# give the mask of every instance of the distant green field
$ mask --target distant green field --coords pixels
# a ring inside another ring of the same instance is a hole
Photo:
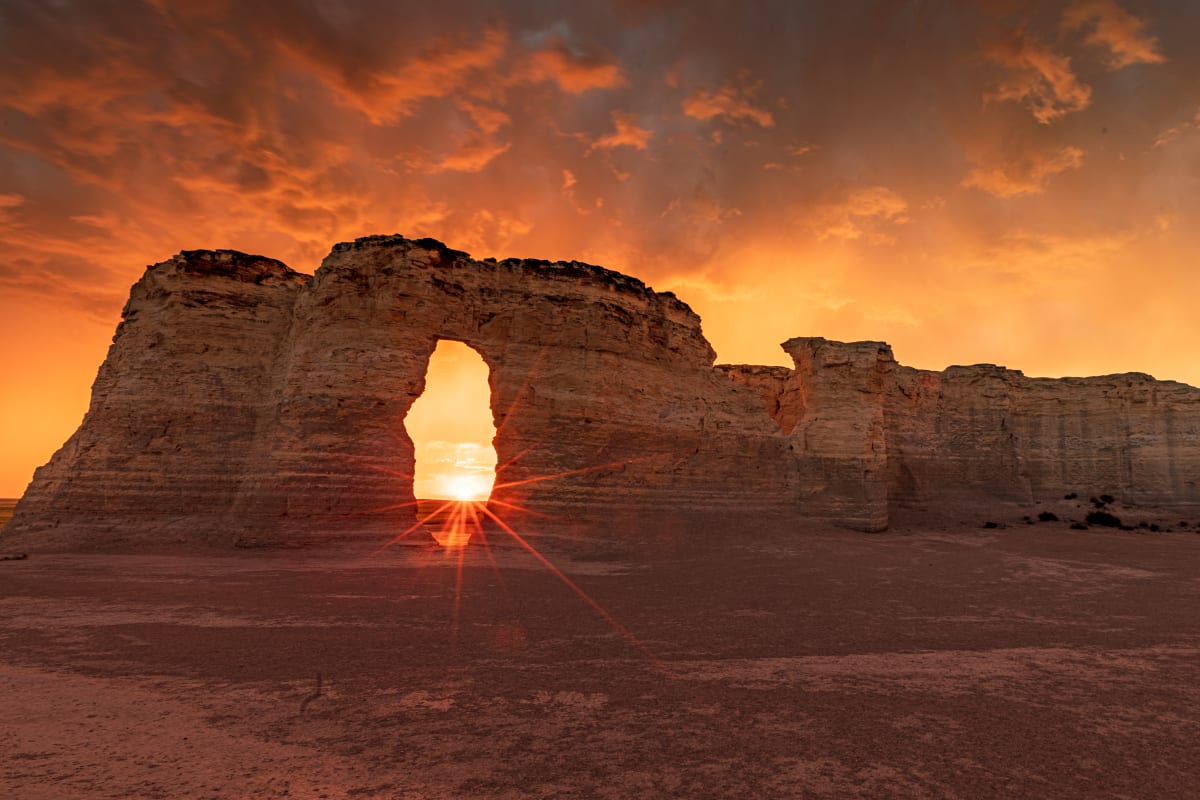
[[[13,514],[13,510],[17,502],[17,498],[0,498],[0,527],[7,523],[11,518]]]

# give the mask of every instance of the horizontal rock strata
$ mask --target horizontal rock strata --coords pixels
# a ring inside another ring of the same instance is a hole
[[[805,511],[865,529],[885,528],[890,511],[900,507],[934,508],[965,502],[983,509],[998,502],[1028,505],[1053,501],[1073,492],[1089,495],[1109,494],[1131,504],[1200,514],[1200,389],[1135,373],[1085,378],[1029,378],[1018,371],[992,365],[954,366],[940,372],[898,366],[888,345],[880,342],[840,343],[815,337],[791,339],[782,346],[795,360],[795,370],[749,366],[722,366],[736,380],[759,389],[767,408],[796,442],[802,480],[812,489]]]
[[[896,507],[928,505],[950,498],[1027,503],[1071,491],[1112,493],[1132,502],[1200,510],[1200,390],[1135,374],[1082,379],[1036,379],[988,365],[929,372],[898,366],[884,343],[797,338],[783,344],[795,368],[713,364],[714,354],[689,306],[628,276],[577,262],[476,259],[434,241],[377,235],[336,246],[313,277],[298,274],[276,261],[229,251],[189,251],[149,268],[133,289],[82,426],[35,477],[0,542],[62,547],[184,541],[288,545],[350,537],[380,541],[412,524],[413,448],[402,421],[423,388],[428,360],[439,339],[455,339],[476,348],[489,366],[500,473],[493,499],[534,512],[548,524],[573,524],[600,538],[681,518],[747,515],[797,524],[818,520],[881,531]]]

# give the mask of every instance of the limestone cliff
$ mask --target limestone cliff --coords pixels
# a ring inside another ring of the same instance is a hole
[[[399,237],[372,237],[336,246],[295,304],[288,353],[274,377],[279,398],[273,428],[255,442],[261,451],[248,475],[237,514],[257,541],[278,539],[279,520],[304,521],[304,534],[323,536],[330,530],[392,529],[406,523],[411,499],[412,447],[401,421],[422,391],[428,360],[439,338],[459,340],[478,350],[489,367],[498,460],[497,499],[564,519],[603,518],[624,511],[633,513],[781,505],[780,493],[770,490],[787,476],[759,471],[758,464],[779,460],[781,448],[771,421],[753,394],[732,385],[712,369],[713,351],[700,332],[700,319],[673,295],[656,293],[635,279],[591,265],[513,259],[476,261],[433,240],[410,241]]]
[[[990,365],[950,368],[941,373],[899,368],[884,404],[889,445],[889,490],[893,503],[924,504],[956,494],[1032,503],[1059,498],[1065,493],[1110,494],[1130,503],[1194,511],[1200,504],[1200,390],[1179,383],[1159,381],[1140,373],[1065,379],[1028,378],[1020,372]]]
[[[44,540],[67,543],[145,541],[152,535],[168,539],[204,538],[219,528],[238,493],[248,466],[248,451],[275,409],[271,377],[288,334],[293,303],[308,279],[275,260],[228,251],[186,251],[149,269],[133,287],[106,359],[95,380],[89,409],[79,429],[33,478],[5,535],[37,544]]]
[[[634,278],[578,262],[474,260],[435,241],[375,236],[336,246],[311,280],[265,259],[229,253],[185,253],[149,269],[133,291],[112,349],[95,385],[91,411],[75,437],[38,473],[5,534],[24,541],[109,542],[115,537],[149,540],[203,539],[251,544],[292,544],[350,536],[380,537],[411,524],[413,448],[401,422],[423,387],[428,360],[439,338],[459,340],[477,349],[489,365],[500,472],[494,497],[564,524],[686,512],[785,512],[789,505],[786,443],[755,392],[732,382],[712,367],[714,355],[692,310],[669,293],[656,293]],[[278,271],[250,281],[251,266],[269,263]]]
[[[1,540],[14,545],[60,547],[184,541],[287,545],[349,537],[377,541],[411,524],[413,448],[402,421],[423,387],[428,358],[440,338],[463,341],[488,363],[500,469],[494,500],[529,509],[547,524],[580,526],[593,536],[615,536],[633,520],[656,520],[642,530],[687,516],[747,515],[756,519],[831,522],[865,530],[885,529],[892,509],[958,497],[980,502],[1030,502],[1066,491],[1103,492],[1168,507],[1200,509],[1200,390],[1139,375],[1049,381],[986,365],[927,372],[897,366],[886,343],[797,338],[783,344],[795,368],[713,365],[714,354],[689,306],[628,276],[577,262],[475,259],[434,241],[377,235],[336,246],[311,278],[272,260],[228,251],[189,251],[151,267],[134,287],[81,428],[34,478]]]
[[[982,510],[998,502],[1030,505],[1059,499],[1066,493],[1110,494],[1132,504],[1200,513],[1200,389],[1135,373],[1086,378],[1027,378],[1021,372],[991,365],[955,366],[938,373],[898,366],[887,344],[876,342],[839,343],[819,338],[796,338],[782,344],[795,362],[794,370],[723,366],[736,380],[758,388],[766,406],[784,429],[797,443],[803,482],[811,488],[804,511],[866,530],[886,528],[889,512],[899,507],[935,508],[966,500]]]

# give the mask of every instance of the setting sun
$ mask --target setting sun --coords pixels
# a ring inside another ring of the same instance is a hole
[[[420,499],[463,501],[487,501],[493,487],[497,457],[492,442],[495,432],[490,405],[489,370],[479,354],[467,345],[457,341],[441,340],[429,360],[425,391],[417,398],[403,423],[414,445],[413,492]]]
[[[441,489],[437,495],[433,495],[430,499],[449,499],[466,502],[471,501],[486,501],[490,494],[493,481],[491,476],[475,474],[443,475],[440,480]]]

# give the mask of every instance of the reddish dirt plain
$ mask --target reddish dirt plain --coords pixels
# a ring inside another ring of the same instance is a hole
[[[398,547],[373,557],[343,553],[277,552],[35,555],[25,562],[0,562],[0,797],[28,800],[68,798],[984,798],[1193,797],[1200,775],[1200,534],[1070,530],[1058,523],[990,530],[967,529],[869,535],[828,531],[704,550],[671,546],[641,553],[549,554],[569,576],[638,639],[635,646],[521,549],[498,550],[496,571],[481,547],[465,551],[457,626],[454,622],[456,560],[429,546]]]

